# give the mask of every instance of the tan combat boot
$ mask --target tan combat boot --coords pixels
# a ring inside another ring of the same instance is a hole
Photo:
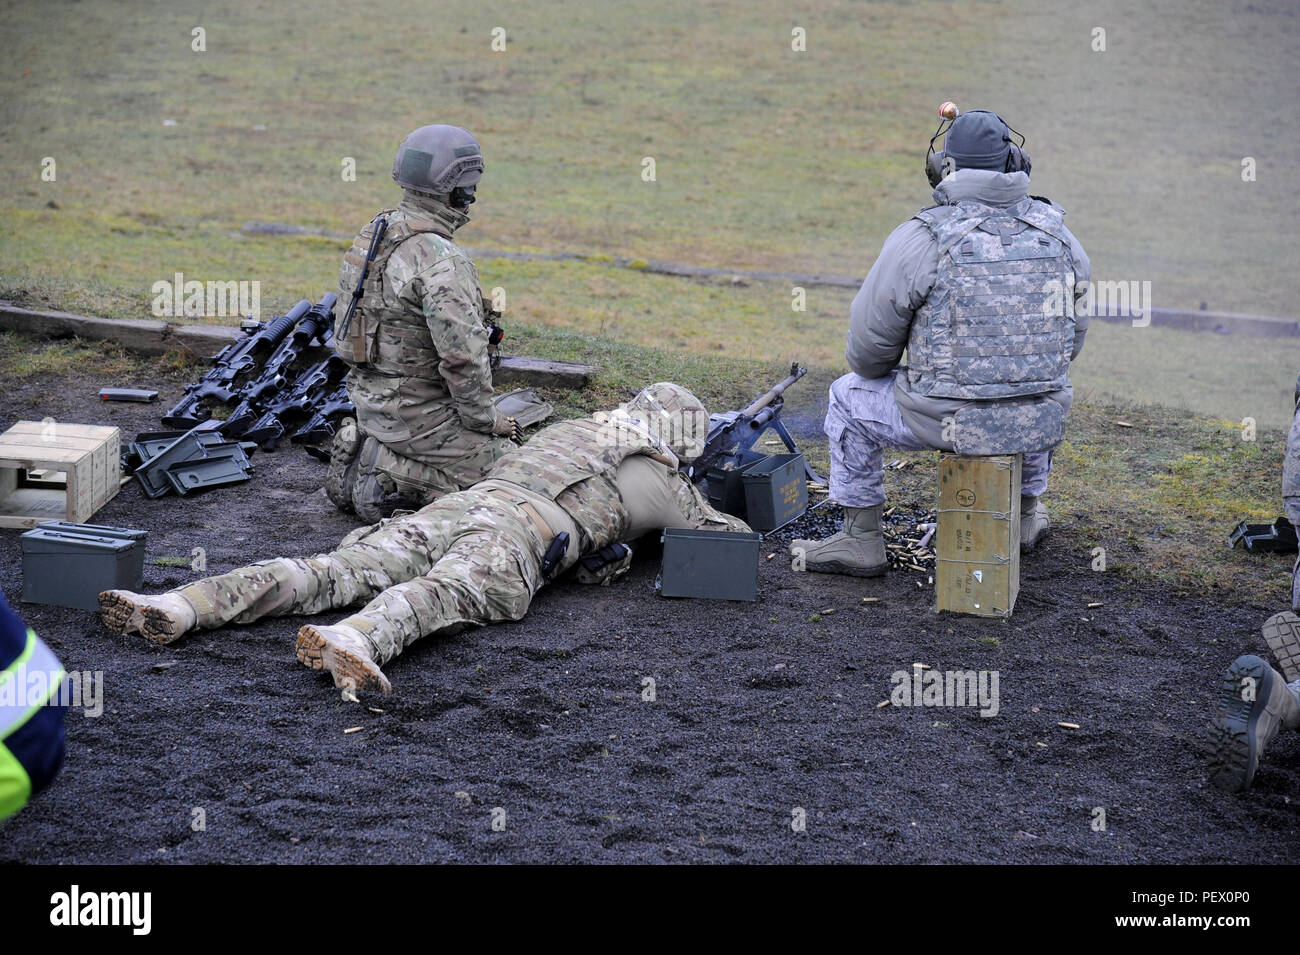
[[[1020,547],[1022,552],[1033,550],[1046,534],[1050,525],[1047,510],[1040,498],[1035,497],[1021,496],[1021,503]]]
[[[197,626],[197,613],[193,605],[184,597],[173,592],[154,596],[137,594],[126,590],[110,590],[99,593],[101,621],[112,631],[121,634],[138,634],[160,645],[173,642]]]
[[[883,536],[879,527],[883,504],[866,508],[844,508],[844,530],[822,541],[796,540],[791,541],[791,554],[797,561],[802,557],[804,568],[809,572],[871,577],[883,575],[888,569]]]
[[[306,625],[299,630],[296,642],[296,656],[301,663],[313,670],[329,670],[337,688],[354,692],[376,688],[386,695],[392,692],[392,686],[376,662],[370,642],[363,633],[347,625],[326,626]]]
[[[1281,674],[1256,655],[1242,655],[1230,665],[1223,679],[1219,711],[1211,725],[1210,738],[1210,778],[1216,787],[1226,792],[1236,792],[1250,787],[1266,747],[1283,727],[1293,729],[1300,725],[1300,684],[1288,685]]]

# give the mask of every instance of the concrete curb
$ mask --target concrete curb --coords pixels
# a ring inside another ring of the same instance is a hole
[[[1144,324],[1198,332],[1249,337],[1274,338],[1300,337],[1300,319],[1232,313],[1151,308],[1149,314],[1139,317],[1121,309],[1093,314],[1091,319],[1120,324],[1130,324],[1137,320],[1139,329]]]
[[[0,300],[0,328],[55,338],[76,336],[84,339],[114,342],[131,351],[154,355],[180,351],[205,360],[242,336],[238,327],[199,324],[178,325],[156,320],[106,319],[63,312],[26,309]],[[494,378],[496,384],[577,389],[583,389],[597,369],[590,365],[521,356],[504,356]]]

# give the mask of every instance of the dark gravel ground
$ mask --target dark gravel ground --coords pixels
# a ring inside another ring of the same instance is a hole
[[[527,620],[430,642],[388,667],[396,695],[350,703],[292,657],[298,617],[194,635],[167,649],[109,634],[90,613],[31,605],[21,609],[72,671],[103,671],[106,709],[100,718],[71,713],[67,763],[55,786],[2,829],[0,861],[81,862],[621,862],[1295,862],[1300,748],[1292,736],[1277,741],[1252,792],[1230,799],[1207,786],[1201,747],[1219,676],[1236,653],[1265,650],[1257,626],[1277,607],[1193,596],[1089,570],[1088,546],[1070,536],[1070,515],[1056,515],[1060,527],[1023,566],[1021,597],[1011,623],[934,614],[932,589],[906,571],[873,581],[792,573],[782,545],[765,546],[758,603],[669,601],[654,594],[658,544],[645,543],[630,577],[605,590],[560,582],[541,595]],[[255,480],[191,499],[146,500],[132,483],[95,518],[98,522],[147,529],[149,561],[206,548],[209,573],[268,556],[328,550],[353,524],[323,499],[323,466],[293,449],[255,457]],[[98,380],[78,374],[0,394],[0,426],[22,417],[120,425],[125,437],[156,428],[160,406],[106,405],[94,398]],[[986,720],[973,709],[877,707],[891,692],[890,674],[918,662],[943,669],[998,670],[1001,712]],[[18,531],[0,531],[0,584],[15,605],[22,586]],[[146,588],[159,591],[194,578],[188,568],[147,564]],[[1281,572],[1285,558],[1263,556],[1260,575]],[[655,679],[656,700],[642,700],[644,677]],[[163,381],[163,402],[179,394],[179,381]],[[1094,807],[1104,807],[1106,829],[1093,831]],[[797,808],[806,816],[806,831],[791,828]]]

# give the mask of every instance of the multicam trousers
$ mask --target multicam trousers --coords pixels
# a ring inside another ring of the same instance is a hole
[[[248,623],[267,616],[314,614],[368,602],[359,612],[339,622],[368,635],[380,666],[393,659],[415,640],[427,635],[456,632],[466,626],[522,618],[543,581],[539,566],[549,543],[518,504],[478,489],[450,494],[417,512],[354,531],[335,551],[309,558],[281,558],[263,561],[176,589],[198,610],[198,626],[207,630],[229,623]]]
[[[1284,511],[1287,518],[1293,526],[1300,527],[1300,379],[1298,379],[1296,391],[1297,405],[1288,437],[1283,465],[1282,492]],[[1298,555],[1293,570],[1292,609],[1300,613],[1300,555]]]

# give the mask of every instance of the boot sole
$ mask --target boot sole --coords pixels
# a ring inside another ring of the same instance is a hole
[[[1263,634],[1270,649],[1278,663],[1281,672],[1288,683],[1300,679],[1300,616],[1291,611],[1284,611],[1269,618],[1263,625]]]
[[[165,645],[175,641],[185,632],[178,630],[176,622],[166,611],[135,602],[115,592],[105,591],[99,595],[101,621],[112,631],[123,635],[137,634],[156,644]]]
[[[888,564],[874,568],[865,568],[836,561],[827,561],[818,563],[806,562],[805,571],[813,573],[834,574],[868,578],[883,576],[888,572]]]
[[[144,638],[160,645],[165,645],[173,643],[183,635],[184,631],[178,630],[177,623],[166,611],[151,607],[143,607],[143,621],[140,632]]]
[[[106,591],[99,594],[100,613],[101,621],[112,632],[123,635],[139,633],[143,622],[143,614],[140,605],[113,591]]]
[[[337,688],[358,691],[378,687],[385,695],[392,692],[391,684],[375,664],[330,642],[314,626],[306,625],[300,629],[296,639],[296,655],[300,663],[312,670],[329,670]]]
[[[1210,727],[1210,779],[1217,789],[1229,793],[1242,791],[1251,785],[1258,766],[1258,750],[1256,728],[1259,716],[1264,710],[1263,702],[1270,698],[1273,677],[1271,668],[1259,657],[1248,655],[1234,660],[1224,675],[1220,698],[1220,711]],[[1248,678],[1255,680],[1255,701],[1247,701],[1242,698],[1243,681]]]

